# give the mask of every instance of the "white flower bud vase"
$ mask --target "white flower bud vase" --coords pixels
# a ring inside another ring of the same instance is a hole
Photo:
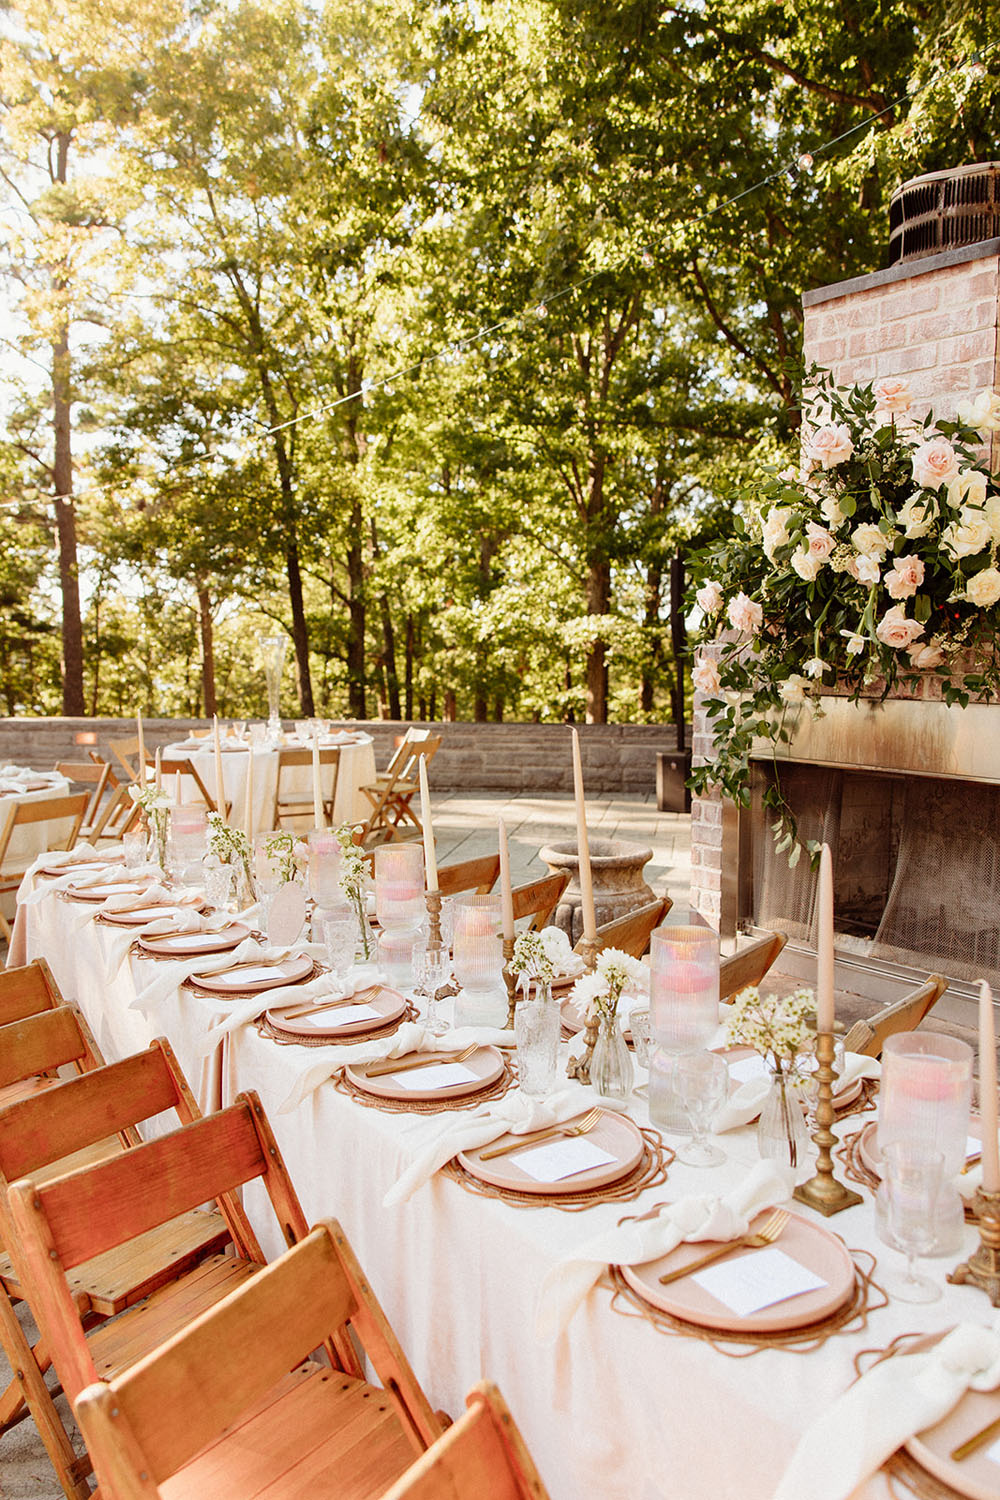
[[[612,1015],[602,1014],[589,1066],[591,1084],[601,1096],[623,1100],[629,1097],[634,1082],[634,1065],[622,1032],[617,1014]]]

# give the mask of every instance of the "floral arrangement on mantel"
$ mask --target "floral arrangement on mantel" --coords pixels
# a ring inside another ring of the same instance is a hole
[[[1000,488],[974,450],[1000,428],[1000,395],[989,391],[958,405],[958,421],[911,418],[909,388],[903,379],[883,379],[872,385],[838,388],[827,371],[812,370],[807,378],[800,471],[772,472],[742,493],[743,513],[734,517],[735,535],[701,553],[692,563],[697,602],[705,617],[699,644],[722,639],[717,651],[697,662],[691,676],[702,694],[717,748],[712,762],[695,768],[691,784],[698,793],[714,787],[740,804],[750,804],[750,755],[754,740],[788,741],[788,712],[810,703],[818,714],[823,688],[839,683],[855,701],[863,694],[883,697],[896,685],[914,685],[928,672],[942,678],[942,697],[949,704],[992,699],[1000,693],[1000,656],[997,649],[1000,593]],[[764,791],[765,804],[778,814],[773,826],[776,845],[794,865],[801,852],[795,822],[776,781]]]

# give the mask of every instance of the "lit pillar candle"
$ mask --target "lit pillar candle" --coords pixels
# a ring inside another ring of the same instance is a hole
[[[253,825],[254,767],[254,754],[252,745],[249,745],[247,755],[247,775],[246,780],[243,824],[245,833],[250,837],[254,831]]]
[[[219,814],[225,819],[226,815],[226,802],[224,785],[222,756],[218,718],[217,713],[213,718],[213,736],[216,784],[216,803]]]
[[[498,818],[501,895],[502,935],[505,940],[513,940],[515,933],[508,841],[503,818]]]
[[[314,817],[315,826],[322,829],[325,825],[323,811],[323,802],[318,735],[314,732],[312,738],[312,763],[313,785]]]
[[[159,746],[155,753],[155,787],[157,792],[162,792],[162,786],[161,751]]]
[[[981,980],[979,1000],[979,1089],[982,1148],[982,1188],[985,1193],[1000,1193],[1000,1152],[998,1148],[998,1106],[996,1044],[993,998],[989,984]]]
[[[147,779],[146,770],[144,733],[143,722],[141,713],[137,713],[138,755],[138,776],[141,784],[145,785]]]
[[[421,755],[418,759],[421,816],[424,850],[426,888],[427,892],[436,892],[439,888],[431,807],[425,757]]]
[[[574,728],[572,734],[575,809],[576,813],[579,872],[584,939],[589,942],[596,942],[597,931],[587,830],[581,758],[578,731]]]
[[[818,959],[817,982],[817,1029],[822,1032],[832,1032],[834,1025],[834,913],[832,856],[828,845],[824,844],[821,849],[818,894]]]

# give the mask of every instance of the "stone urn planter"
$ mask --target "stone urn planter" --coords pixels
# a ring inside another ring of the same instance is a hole
[[[656,899],[654,893],[643,877],[643,868],[652,857],[653,849],[622,841],[594,839],[589,843],[596,919],[599,926],[623,916]],[[553,873],[569,870],[571,879],[551,920],[566,932],[574,944],[581,936],[583,928],[577,844],[574,840],[551,845],[539,850],[539,856]]]

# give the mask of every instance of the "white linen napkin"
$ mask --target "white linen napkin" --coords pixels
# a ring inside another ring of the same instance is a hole
[[[173,906],[179,910],[184,907],[190,908],[202,904],[203,898],[202,893],[173,891],[159,883],[154,883],[138,892],[123,893],[107,897],[97,910],[100,914],[118,915],[158,906]]]
[[[287,948],[269,948],[250,936],[231,951],[215,955],[187,956],[172,962],[164,962],[159,965],[160,971],[136,996],[129,1007],[147,1014],[156,1010],[163,1000],[189,978],[197,974],[214,974],[246,962],[275,962],[288,956],[291,950]]]
[[[789,1199],[795,1183],[795,1172],[770,1161],[758,1161],[741,1183],[724,1196],[691,1194],[676,1201],[651,1218],[637,1220],[601,1233],[584,1243],[572,1256],[553,1267],[542,1284],[536,1313],[536,1335],[541,1343],[554,1343],[608,1264],[637,1265],[660,1258],[684,1241],[733,1240],[746,1232],[751,1221],[764,1210]]]
[[[230,924],[232,920],[228,913],[213,913],[203,917],[195,908],[176,908],[168,914],[141,925],[122,928],[104,927],[104,937],[106,958],[109,968],[117,975],[129,953],[132,943],[138,938],[163,936],[177,933],[210,932],[219,931]]]
[[[759,1116],[771,1084],[770,1074],[749,1078],[738,1087],[719,1111],[712,1128],[714,1134],[720,1134],[751,1122]],[[847,1053],[843,1073],[835,1085],[836,1089],[843,1090],[859,1079],[869,1078],[876,1079],[881,1078],[881,1064],[879,1060],[856,1053]]]
[[[71,867],[67,874],[43,881],[35,886],[31,893],[23,898],[21,904],[27,906],[37,904],[53,893],[65,890],[78,882],[87,886],[98,886],[126,881],[130,883],[152,878],[162,880],[163,872],[158,865],[146,864],[127,870],[120,861],[99,871],[85,871],[82,875]]]
[[[421,1149],[419,1154],[385,1196],[383,1206],[391,1207],[408,1199],[448,1161],[462,1151],[478,1149],[509,1133],[528,1135],[577,1117],[595,1105],[608,1109],[624,1110],[626,1104],[599,1095],[591,1088],[575,1084],[543,1099],[533,1099],[518,1090],[511,1090],[504,1098],[439,1121],[432,1137]]]
[[[370,976],[359,974],[356,978],[349,973],[344,984],[339,983],[333,973],[325,972],[307,983],[282,986],[267,990],[233,1003],[224,1015],[214,1017],[198,1048],[199,1055],[210,1055],[222,1037],[241,1026],[253,1021],[266,1010],[285,1005],[313,1003],[319,1005],[325,1000],[334,1000],[349,997],[358,991],[371,988]]]
[[[290,1113],[311,1093],[329,1079],[332,1073],[349,1064],[365,1064],[383,1059],[398,1058],[414,1052],[446,1052],[459,1051],[474,1041],[479,1046],[510,1046],[512,1032],[490,1027],[459,1027],[439,1037],[420,1022],[404,1022],[392,1036],[350,1046],[334,1045],[318,1049],[310,1049],[294,1085],[278,1109],[278,1113]]]
[[[969,1388],[985,1392],[1000,1387],[1000,1317],[996,1317],[991,1327],[960,1323],[931,1350],[888,1358],[869,1371],[823,1412],[802,1436],[775,1494],[773,1500],[844,1500],[908,1438],[945,1417]]]

